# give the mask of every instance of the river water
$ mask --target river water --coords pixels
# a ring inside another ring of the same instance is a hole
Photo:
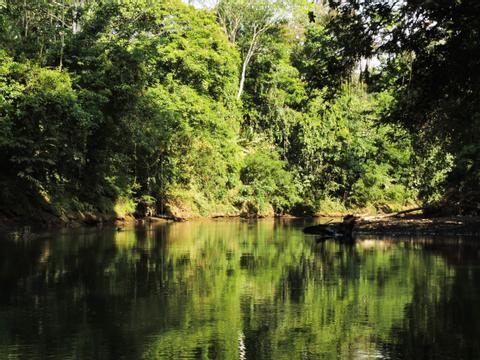
[[[4,235],[0,242],[0,359],[480,359],[480,249],[478,241],[459,238],[432,239],[426,238],[382,238],[364,237],[351,244],[329,241],[317,243],[314,236],[304,235],[301,230],[307,223],[299,220],[217,221],[212,220],[133,227],[117,233],[116,228],[66,230],[40,238],[27,240]]]

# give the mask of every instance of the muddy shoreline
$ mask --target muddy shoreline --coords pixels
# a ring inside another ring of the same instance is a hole
[[[418,235],[430,235],[428,236],[443,235],[474,236],[480,236],[480,216],[456,216],[434,217],[427,217],[423,215],[409,215],[400,218],[388,217],[369,217],[360,219],[357,224],[354,230],[354,235],[378,235],[401,236],[409,235],[413,236]]]
[[[480,216],[453,216],[431,217],[419,214],[396,217],[383,215],[359,217],[353,231],[353,235],[398,236],[410,236],[423,235],[434,236],[438,235],[467,236],[480,236]],[[200,219],[226,220],[234,218],[244,219],[246,217],[226,215],[218,215],[203,217],[196,217],[187,219],[164,216],[151,216],[140,218],[136,218],[132,216],[118,217],[101,214],[83,214],[85,215],[62,219],[58,218],[40,219],[32,222],[32,219],[22,218],[9,219],[4,217],[0,219],[0,231],[8,231],[28,227],[34,231],[38,231],[65,228],[105,226],[125,226],[138,224],[202,220]],[[320,214],[313,217],[298,217],[290,215],[280,216],[272,216],[267,218],[292,219],[311,219],[315,222],[323,218],[337,218],[338,215]],[[264,219],[268,217],[260,217],[257,219]],[[246,219],[255,220],[250,218]]]

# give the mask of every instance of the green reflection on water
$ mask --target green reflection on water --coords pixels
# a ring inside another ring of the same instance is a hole
[[[329,241],[317,245],[313,237],[302,235],[302,222],[265,220],[256,222],[230,221],[209,221],[141,227],[125,231],[82,229],[32,241],[4,240],[0,242],[0,358],[107,359],[173,359],[186,358],[209,359],[254,359],[463,358],[474,358],[479,354],[480,322],[480,256],[476,246],[433,244],[428,239],[400,241],[389,239],[361,239],[351,246]]]

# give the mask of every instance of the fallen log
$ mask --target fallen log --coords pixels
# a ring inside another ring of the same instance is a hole
[[[388,214],[384,217],[398,217],[398,216],[407,214],[418,211],[424,211],[428,209],[427,207],[418,207],[416,208],[408,209],[396,212],[391,214]]]
[[[400,217],[403,215],[409,214],[413,212],[429,210],[431,208],[429,207],[415,207],[417,208],[413,208],[400,211],[391,213],[378,215],[364,216],[356,220],[366,221],[366,222],[389,218],[396,217],[394,218]]]

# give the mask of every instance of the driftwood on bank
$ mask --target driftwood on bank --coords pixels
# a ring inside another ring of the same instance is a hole
[[[424,207],[418,207],[416,208],[408,209],[396,212],[391,214],[387,214],[386,218],[387,217],[397,217],[401,215],[404,215],[409,214],[413,212],[422,211],[422,212],[426,210],[428,208]]]
[[[370,217],[363,217],[362,220],[369,220],[370,218],[374,219],[385,218],[395,217],[399,217],[403,215],[411,214],[411,213],[420,211],[425,212],[423,211],[430,209],[427,207],[415,207],[417,208],[413,208],[400,211],[381,215],[376,215],[369,218]]]

